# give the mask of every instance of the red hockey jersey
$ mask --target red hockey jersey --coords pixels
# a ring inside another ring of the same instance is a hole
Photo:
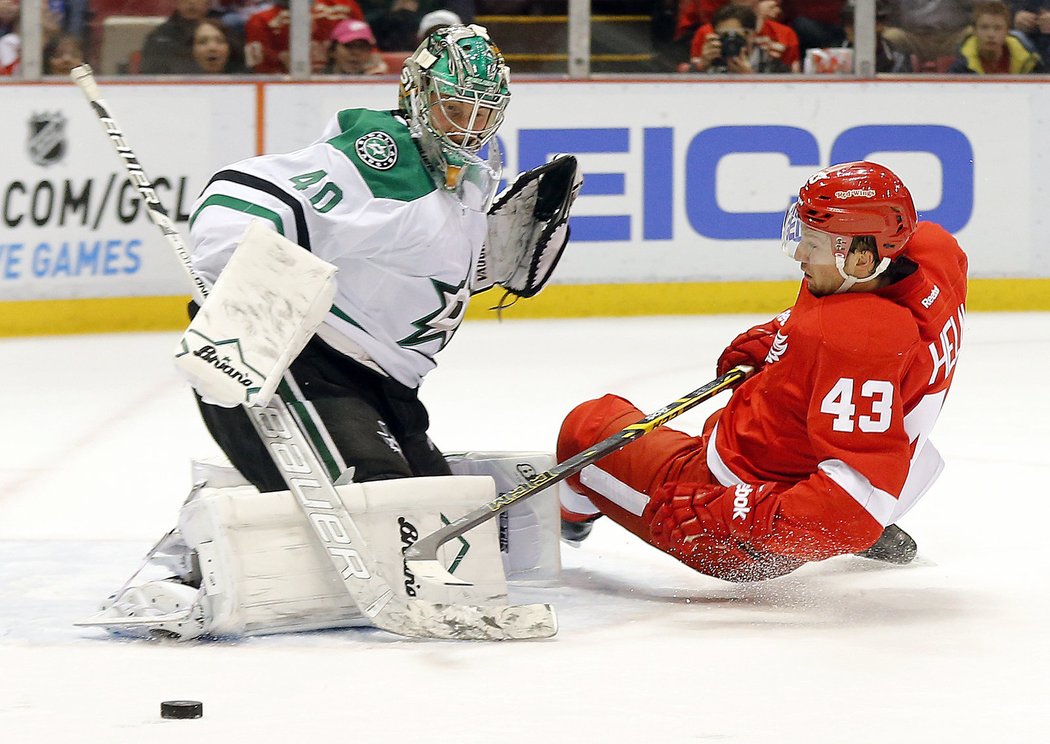
[[[967,259],[952,236],[935,224],[920,223],[905,252],[920,268],[901,281],[875,292],[814,297],[804,284],[785,324],[774,340],[763,369],[740,386],[719,416],[706,453],[710,473],[723,485],[772,483],[772,489],[737,489],[738,498],[755,499],[755,503],[733,505],[727,527],[757,550],[813,560],[866,549],[878,538],[884,527],[897,521],[933,483],[944,463],[928,439],[952,382],[965,316]]]

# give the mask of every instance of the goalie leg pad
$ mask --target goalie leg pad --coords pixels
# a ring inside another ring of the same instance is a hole
[[[181,637],[253,635],[369,625],[368,620],[360,614],[293,497],[288,491],[262,493],[246,485],[215,489],[203,488],[180,512],[178,531],[196,555],[200,566],[201,590],[189,588],[177,581],[148,582],[125,589],[111,606],[121,605],[83,623],[146,636],[151,631],[170,631],[171,623],[188,619],[168,613],[151,618],[148,601],[165,593],[185,598],[185,589],[196,596],[189,618],[201,617],[199,632]],[[383,578],[403,597],[452,604],[503,604],[507,593],[496,522],[490,521],[443,547],[441,557],[453,573],[471,582],[472,586],[421,586],[405,565],[403,553],[414,541],[495,497],[493,479],[474,475],[399,479],[335,486],[338,494],[364,534]]]
[[[217,635],[266,633],[355,626],[369,624],[357,610],[290,492],[259,493],[249,486],[204,493],[180,515],[180,528],[189,543],[199,551],[203,587],[211,604],[209,632]],[[437,530],[447,521],[495,497],[491,478],[445,476],[441,477],[401,479],[335,486],[338,493],[366,537],[381,574],[399,595],[441,603],[490,604],[506,599],[506,584],[500,559],[497,526],[474,530],[460,541],[450,543],[442,556],[453,572],[475,583],[468,587],[432,587],[427,597],[406,567],[402,553],[421,536]]]
[[[557,579],[561,570],[559,540],[560,523],[559,494],[569,490],[564,483],[559,483],[500,513],[499,519],[501,552],[507,580],[549,581]],[[463,475],[487,475],[494,479],[497,494],[502,495],[528,482],[533,477],[554,467],[557,463],[553,454],[541,452],[489,452],[479,451],[445,455],[454,474]]]

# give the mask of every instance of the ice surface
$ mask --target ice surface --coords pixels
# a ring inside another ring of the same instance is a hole
[[[605,522],[579,550],[565,549],[562,585],[520,591],[514,600],[554,602],[561,621],[560,635],[550,641],[492,644],[404,640],[373,630],[274,636],[227,643],[172,645],[110,640],[100,631],[72,627],[136,568],[143,552],[170,526],[189,486],[189,458],[216,453],[170,363],[177,333],[0,340],[3,428],[0,456],[0,741],[100,743],[385,741],[824,742],[1042,742],[1050,732],[1050,657],[1046,525],[1050,523],[1050,410],[1045,379],[1050,360],[1050,314],[970,314],[953,392],[933,438],[948,464],[940,481],[901,524],[919,541],[919,558],[909,567],[890,567],[845,556],[761,585],[735,586],[696,574]],[[573,404],[611,390],[651,411],[711,379],[714,359],[731,336],[763,317],[723,316],[466,324],[423,387],[435,441],[444,449],[551,449],[560,420]],[[203,720],[161,720],[160,701],[185,698],[204,701]],[[717,401],[671,424],[695,431]]]

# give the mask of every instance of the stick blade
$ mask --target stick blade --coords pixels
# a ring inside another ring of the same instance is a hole
[[[407,636],[451,640],[471,640],[494,641],[540,639],[554,636],[558,630],[557,620],[552,607],[547,604],[488,606],[431,603],[420,600],[410,600],[405,611],[392,613],[387,618],[402,627],[394,631]]]

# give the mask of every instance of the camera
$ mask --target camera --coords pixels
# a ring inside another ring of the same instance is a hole
[[[735,30],[730,30],[719,34],[719,39],[721,47],[721,55],[722,59],[726,60],[737,57],[746,46],[746,39],[744,35]]]

